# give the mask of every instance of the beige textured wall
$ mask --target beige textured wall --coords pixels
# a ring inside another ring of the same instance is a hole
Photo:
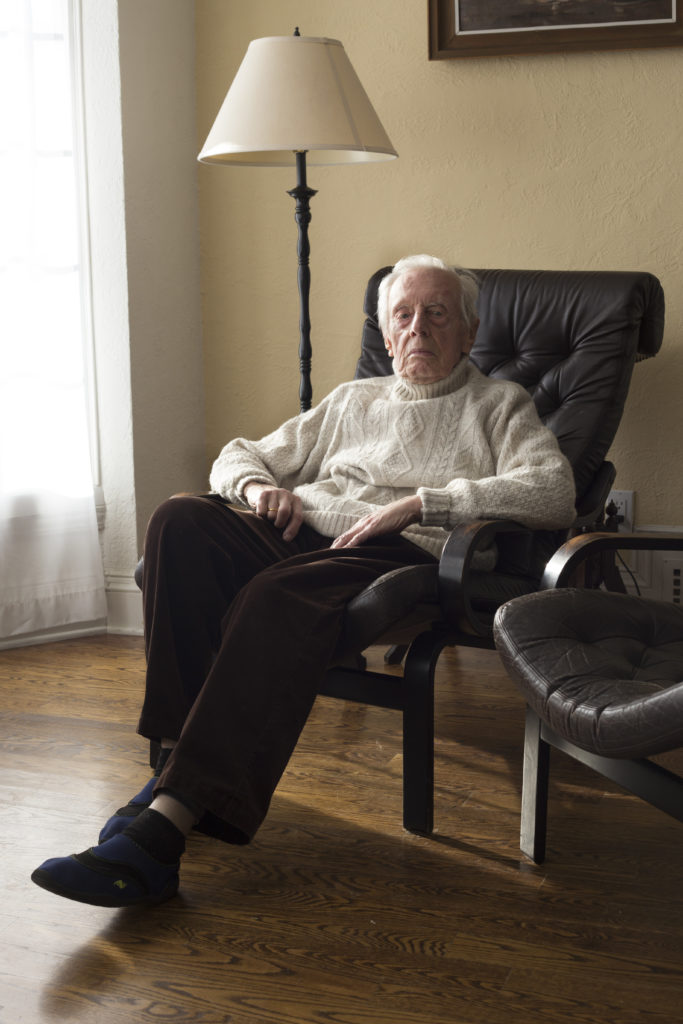
[[[400,155],[397,161],[375,165],[310,169],[309,184],[320,192],[312,201],[312,321],[314,402],[353,372],[358,346],[364,284],[372,270],[409,252],[428,251],[471,266],[586,269],[645,269],[660,276],[667,296],[667,331],[661,356],[637,367],[626,415],[613,449],[619,487],[635,490],[637,524],[683,524],[680,387],[683,376],[683,296],[680,289],[683,241],[683,49],[429,62],[427,58],[427,3],[410,0],[258,0],[196,0],[198,120],[199,144],[203,141],[251,38],[290,34],[297,24],[304,35],[340,38]],[[298,410],[296,243],[293,200],[285,194],[295,183],[293,170],[204,167],[199,168],[204,342],[207,380],[207,454],[210,462],[225,441],[236,434],[261,435]]]

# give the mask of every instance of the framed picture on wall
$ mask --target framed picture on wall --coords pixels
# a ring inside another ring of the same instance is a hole
[[[444,59],[519,54],[550,53],[596,50],[612,50],[683,45],[683,0],[429,0],[429,59]]]

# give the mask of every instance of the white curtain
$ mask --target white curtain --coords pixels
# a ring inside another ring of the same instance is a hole
[[[90,436],[87,275],[79,199],[82,189],[77,140],[78,108],[76,49],[73,45],[73,0],[0,0],[0,645],[7,646],[7,639],[64,626],[97,622],[106,618],[103,572],[96,521]]]

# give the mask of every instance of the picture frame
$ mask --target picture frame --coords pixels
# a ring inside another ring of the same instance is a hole
[[[683,0],[429,0],[429,60],[496,56],[544,54],[683,46]]]

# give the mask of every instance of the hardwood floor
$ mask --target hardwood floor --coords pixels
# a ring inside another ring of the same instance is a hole
[[[553,755],[548,860],[536,868],[518,852],[523,707],[493,652],[453,651],[441,660],[438,676],[437,833],[421,839],[401,830],[400,725],[395,712],[319,699],[262,829],[250,847],[234,848],[194,834],[183,862],[180,895],[158,909],[112,911],[64,901],[30,884],[30,871],[46,857],[80,850],[94,843],[101,822],[148,777],[145,744],[134,732],[143,685],[143,651],[138,638],[104,637],[0,652],[3,900],[0,912],[0,1023],[50,1024],[65,1021],[93,1024],[595,1024],[673,1024],[683,1021],[683,895],[681,883],[682,826],[560,755]],[[682,771],[679,755],[668,762]]]

